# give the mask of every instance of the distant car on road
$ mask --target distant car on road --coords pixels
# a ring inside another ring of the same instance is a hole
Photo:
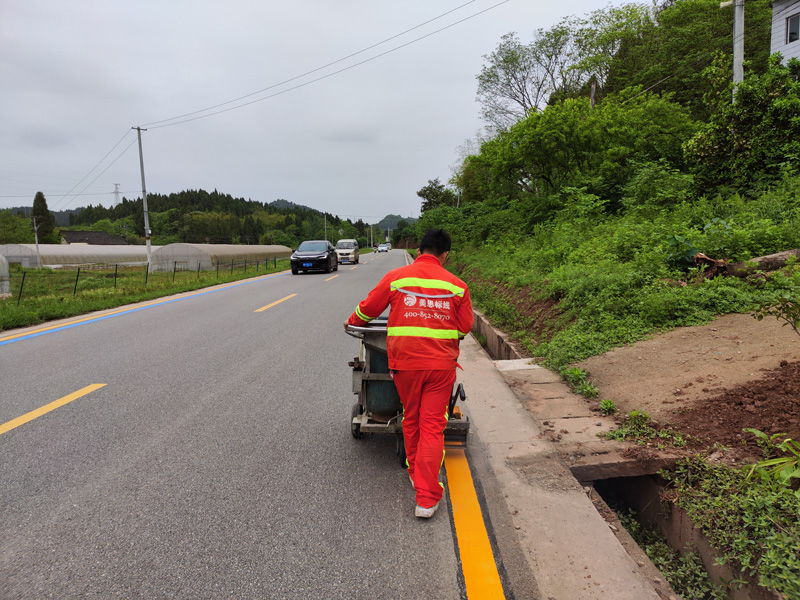
[[[338,258],[340,264],[347,263],[354,263],[358,264],[359,260],[359,246],[357,240],[353,239],[340,239],[336,245],[336,251]]]
[[[380,244],[378,247],[378,252],[388,252],[389,248],[387,245],[388,244]]]
[[[332,244],[325,240],[308,240],[301,243],[291,256],[291,272],[295,275],[302,271],[309,271],[316,270],[328,273],[332,271],[338,270],[338,259],[336,251]]]

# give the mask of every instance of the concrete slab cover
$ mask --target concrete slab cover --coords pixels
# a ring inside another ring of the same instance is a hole
[[[531,369],[542,369],[544,368],[533,363],[531,359],[521,358],[523,359],[498,360],[494,361],[495,365],[499,371],[507,371]]]

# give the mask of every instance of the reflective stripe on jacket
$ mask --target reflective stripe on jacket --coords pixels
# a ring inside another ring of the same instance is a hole
[[[380,316],[386,307],[390,306],[387,329],[387,348],[390,369],[398,370],[447,370],[455,368],[459,352],[458,340],[468,334],[472,328],[473,314],[468,288],[465,283],[442,267],[438,259],[431,254],[422,254],[410,265],[390,271],[358,306],[348,321],[351,325],[362,325]]]

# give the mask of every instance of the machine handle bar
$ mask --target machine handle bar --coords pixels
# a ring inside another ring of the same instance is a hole
[[[347,334],[360,339],[363,339],[365,333],[386,333],[387,329],[386,320],[375,322],[371,325],[361,326],[348,325],[346,331]]]

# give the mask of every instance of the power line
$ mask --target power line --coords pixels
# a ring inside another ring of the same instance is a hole
[[[101,176],[123,156],[137,140],[135,138],[106,168],[102,171],[77,194],[73,196],[72,201],[89,187]],[[67,207],[70,204],[71,200],[67,203]]]
[[[145,127],[180,119],[191,116],[218,108],[273,89],[309,75],[339,63],[377,47],[437,20],[462,8],[477,1],[478,0],[471,0],[465,3],[435,17],[365,48],[319,67],[243,96],[215,105],[202,109],[174,117],[144,124],[141,127]]]
[[[266,96],[228,108],[202,115],[161,125],[149,126],[148,129],[159,129],[189,122],[228,112],[254,104],[312,84],[375,60],[453,27],[478,16],[512,0],[503,0],[487,8],[439,29],[433,31],[396,47],[338,70],[311,80]],[[188,113],[187,115],[197,113]]]
[[[130,135],[130,130],[127,130],[123,136],[87,174],[83,177],[63,196],[53,205],[53,209],[64,200],[68,196],[88,177],[97,169],[114,150],[118,146],[122,143],[126,136]],[[120,158],[118,157],[114,162]]]

